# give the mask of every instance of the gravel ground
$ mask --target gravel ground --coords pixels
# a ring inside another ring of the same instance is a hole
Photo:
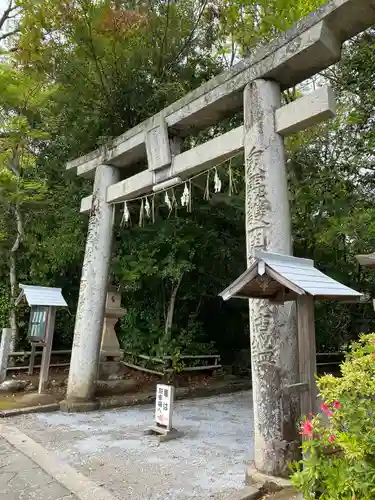
[[[49,450],[55,451],[59,457],[110,491],[120,499],[135,500],[201,500],[205,499],[230,500],[234,492],[244,487],[244,476],[245,464],[253,458],[253,425],[251,392],[245,392],[203,399],[176,402],[173,421],[174,427],[185,433],[183,438],[161,444],[153,437],[142,435],[153,422],[153,407],[128,408],[81,414],[68,414],[58,413],[26,415],[12,418],[8,423],[16,426]]]

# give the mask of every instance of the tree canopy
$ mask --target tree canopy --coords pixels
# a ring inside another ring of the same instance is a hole
[[[91,182],[65,171],[66,161],[88,152],[130,128],[227,68],[322,4],[320,0],[297,1],[275,0],[234,1],[96,0],[18,0],[9,4],[16,17],[8,21],[0,72],[0,229],[2,258],[0,269],[0,314],[4,327],[9,323],[10,303],[17,281],[62,287],[70,309],[58,315],[56,343],[67,348],[71,343],[88,219],[78,213],[81,198],[92,192]],[[196,181],[191,215],[182,209],[169,215],[161,199],[154,224],[122,226],[116,221],[116,239],[111,269],[111,280],[122,292],[126,313],[119,332],[122,345],[129,350],[146,353],[181,351],[196,353],[216,350],[230,361],[236,350],[249,348],[247,303],[224,304],[216,295],[245,269],[244,200],[243,162],[239,157],[232,162],[237,189],[231,198],[226,192],[212,196],[209,201],[203,199],[204,185]],[[356,289],[375,294],[375,273],[358,268],[354,255],[375,249],[373,194],[374,103],[375,35],[371,29],[345,46],[342,61],[319,76],[318,82],[329,81],[336,90],[339,106],[338,118],[288,140],[288,166],[295,255],[313,258],[323,271]],[[375,327],[370,305],[341,305],[320,303],[317,312],[319,350],[338,350],[362,331]],[[16,276],[10,279],[14,265],[12,249],[17,241]],[[22,337],[25,319],[21,313],[16,321]],[[219,174],[227,182],[228,166],[222,166]],[[225,120],[215,128],[225,131],[229,125]],[[288,93],[288,100],[298,93]]]

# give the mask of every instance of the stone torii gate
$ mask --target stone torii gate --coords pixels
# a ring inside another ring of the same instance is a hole
[[[257,248],[288,255],[292,253],[291,225],[285,160],[284,137],[297,132],[334,115],[334,99],[330,88],[322,88],[281,108],[281,91],[312,76],[340,59],[342,43],[375,23],[375,0],[333,0],[264,47],[226,72],[213,79],[101,148],[69,163],[66,168],[78,170],[76,174],[94,178],[93,194],[81,201],[81,212],[90,212],[87,241],[82,274],[66,400],[62,404],[62,409],[95,408],[95,391],[110,261],[115,203],[150,192],[155,185],[177,177],[183,180],[244,150],[246,186],[246,233],[248,266],[252,261],[253,249]],[[297,396],[284,400],[282,388],[297,383],[297,340],[294,311],[289,305],[280,306],[270,305],[264,301],[250,301],[250,323],[253,363],[253,388],[256,452],[255,463],[258,470],[273,475],[281,474],[289,457],[296,445]],[[243,125],[192,149],[180,153],[181,138],[215,124],[220,119],[232,115],[240,109],[245,113]],[[263,377],[257,369],[257,355],[267,353],[268,367]],[[263,332],[270,329],[274,332],[275,340],[272,346],[267,345]],[[147,166],[130,176],[126,173],[142,163]]]

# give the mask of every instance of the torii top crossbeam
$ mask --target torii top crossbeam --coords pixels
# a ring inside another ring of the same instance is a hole
[[[296,84],[339,61],[342,43],[369,27],[375,22],[375,0],[332,0],[267,45],[255,51],[253,55],[237,64],[232,69],[217,76],[140,124],[93,152],[69,162],[66,168],[77,169],[78,175],[92,176],[97,166],[103,164],[125,167],[145,159],[147,148],[148,166],[149,170],[170,163],[170,152],[168,147],[166,158],[153,159],[156,165],[152,166],[152,141],[165,141],[169,135],[186,136],[193,130],[202,129],[215,123],[222,118],[233,113],[242,107],[242,91],[246,84],[258,78],[270,79],[278,82],[284,89]],[[150,147],[146,148],[146,134],[149,130],[154,132],[150,137]]]

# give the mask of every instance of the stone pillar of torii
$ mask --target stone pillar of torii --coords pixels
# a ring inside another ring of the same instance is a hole
[[[252,253],[255,248],[287,254],[292,254],[291,219],[288,198],[284,138],[334,116],[335,106],[332,89],[324,87],[281,107],[281,92],[337,62],[341,56],[342,43],[375,23],[375,0],[333,0],[264,47],[256,50],[252,56],[211,80],[103,147],[68,164],[67,169],[77,169],[77,174],[94,178],[93,194],[82,200],[81,211],[90,213],[88,234],[83,266],[67,393],[62,409],[74,410],[96,408],[95,391],[110,261],[115,204],[151,192],[155,185],[177,177],[184,180],[244,150],[246,194],[246,233],[248,265],[252,262]],[[255,467],[262,472],[279,476],[283,471],[290,452],[295,446],[298,401],[292,398],[286,405],[278,388],[297,383],[297,342],[295,310],[289,305],[271,306],[267,301],[250,301],[250,328],[252,351],[257,354],[252,358],[255,441]],[[244,125],[182,153],[179,149],[180,139],[214,124],[222,118],[235,113],[243,107]],[[147,166],[131,177],[125,175],[128,168],[143,162]],[[271,329],[275,338],[271,346],[266,343]]]

